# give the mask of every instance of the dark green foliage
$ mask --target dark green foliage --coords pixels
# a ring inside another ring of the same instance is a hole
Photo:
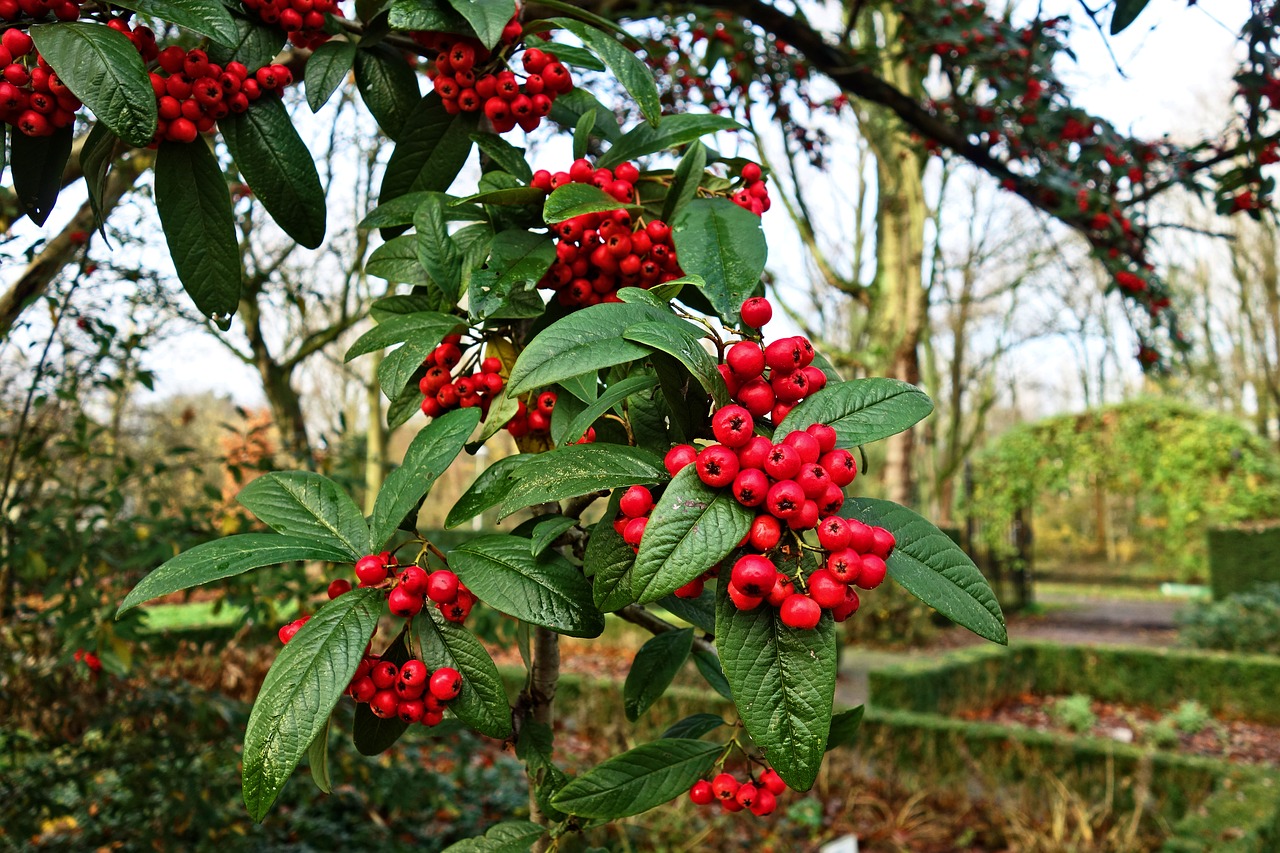
[[[1181,626],[1179,638],[1183,644],[1201,649],[1255,653],[1280,654],[1280,583],[1267,583],[1256,587],[1250,591],[1233,594],[1221,601],[1189,608],[1181,613],[1179,619]]]
[[[1259,584],[1269,582],[1280,583],[1280,526],[1242,526],[1234,528],[1210,528],[1207,535],[1210,582],[1214,599],[1223,599],[1234,594],[1249,591]]]

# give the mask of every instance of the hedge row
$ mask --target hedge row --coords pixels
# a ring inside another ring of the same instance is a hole
[[[1207,534],[1210,575],[1213,597],[1220,600],[1232,594],[1247,591],[1257,584],[1265,582],[1280,582],[1280,523],[1265,526],[1257,525],[1210,529]]]
[[[878,708],[940,714],[950,716],[984,709],[1024,693],[1055,694],[1083,693],[1102,700],[1163,709],[1173,708],[1179,701],[1195,699],[1223,718],[1280,724],[1280,708],[1276,685],[1280,683],[1280,658],[1195,651],[1177,651],[1115,647],[1062,646],[1046,643],[1021,643],[1011,648],[979,647],[950,653],[941,659],[897,665],[872,672],[869,677],[870,694]]]

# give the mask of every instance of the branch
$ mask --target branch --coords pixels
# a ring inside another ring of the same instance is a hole
[[[623,608],[614,614],[626,621],[639,626],[655,635],[679,629],[679,628],[638,605],[633,604]],[[694,648],[713,654],[717,654],[714,646],[707,638],[694,638]]]

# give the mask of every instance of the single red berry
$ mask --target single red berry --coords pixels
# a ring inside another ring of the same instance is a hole
[[[370,677],[366,675],[353,680],[349,692],[353,699],[359,703],[368,703],[378,691],[376,686]]]
[[[736,400],[740,403],[755,417],[765,417],[770,415],[776,403],[776,396],[771,385],[762,378],[757,377],[744,382],[739,388],[735,396]]]
[[[752,523],[749,535],[749,543],[752,548],[761,551],[768,551],[777,546],[781,535],[781,526],[776,518],[772,515],[757,515]]]
[[[727,592],[729,597],[733,603],[739,610],[748,611],[756,609],[763,601],[763,596],[755,596],[747,595],[731,583],[727,584]]]
[[[856,478],[857,466],[853,456],[847,449],[837,449],[825,453],[818,461],[827,471],[834,483],[842,488],[849,485]]]
[[[884,560],[876,554],[868,554],[861,557],[861,570],[855,582],[858,587],[867,590],[877,588],[883,581],[887,573],[887,566]]]
[[[757,792],[753,803],[749,808],[752,814],[758,817],[763,817],[772,813],[776,808],[776,797],[771,791],[766,788],[760,788]]]
[[[735,499],[744,506],[755,507],[763,505],[766,501],[770,484],[767,475],[761,470],[755,468],[741,469],[733,481],[731,489]]]
[[[788,374],[800,369],[802,356],[801,348],[795,338],[782,338],[767,345],[764,352],[766,364],[774,373],[774,379],[779,374]]]
[[[772,445],[764,463],[764,471],[774,480],[788,480],[794,478],[800,471],[803,461],[798,450],[794,447],[785,443]]]
[[[711,783],[711,787],[715,797],[721,800],[731,800],[735,798],[741,784],[730,773],[721,773],[712,779]]]
[[[807,498],[803,503],[799,512],[787,520],[789,526],[794,530],[808,530],[817,526],[820,516],[820,510],[816,501]]]
[[[411,724],[421,722],[425,712],[425,708],[424,704],[416,699],[409,699],[400,701],[397,708],[397,715],[401,721],[407,724]]]
[[[741,380],[746,380],[760,376],[764,370],[765,364],[764,352],[758,343],[751,341],[739,341],[731,346],[726,354],[726,362],[734,374]]]
[[[408,565],[401,573],[399,586],[409,592],[422,597],[427,591],[428,585],[428,575],[423,569],[416,565]]]
[[[846,595],[846,585],[827,569],[820,569],[811,575],[808,582],[810,595],[821,607],[831,609],[844,602]]]
[[[758,555],[750,554],[739,558],[734,564],[730,579],[731,584],[744,594],[753,597],[763,597],[773,587],[777,573],[775,565],[768,558]]]
[[[879,557],[883,560],[887,558],[896,544],[896,540],[892,533],[886,529],[879,527],[873,527],[872,530],[873,541],[871,549],[872,553]]]
[[[335,599],[341,595],[351,590],[352,586],[348,580],[340,578],[332,581],[328,587],[327,592],[329,599]]]
[[[681,444],[675,446],[668,451],[664,458],[664,466],[669,474],[674,477],[678,472],[688,465],[695,463],[698,457],[698,450],[690,444]]]
[[[686,599],[695,599],[701,596],[704,590],[704,581],[700,578],[695,578],[694,580],[680,587],[674,591],[674,595],[679,598]]]
[[[304,620],[296,620],[281,627],[278,632],[278,638],[282,644],[287,644],[304,624]]]
[[[648,517],[631,518],[626,525],[622,534],[624,541],[633,546],[639,546],[648,522]]]
[[[442,702],[448,701],[457,697],[461,690],[462,680],[460,673],[455,669],[448,667],[442,667],[434,672],[430,678],[429,689],[432,695]]]
[[[815,600],[803,594],[793,593],[784,600],[780,608],[780,617],[784,625],[794,629],[809,630],[815,629],[821,618],[822,608]],[[843,599],[843,590],[840,595]]]
[[[735,796],[736,801],[745,808],[750,809],[754,804],[756,799],[757,789],[755,785],[750,782],[741,784]]]
[[[767,594],[766,599],[770,605],[776,608],[780,608],[787,598],[794,593],[794,583],[790,578],[781,572],[776,573],[773,586]]]
[[[745,183],[749,184],[753,184],[760,180],[762,176],[762,170],[760,166],[754,163],[747,163],[742,167],[741,175]]]
[[[855,583],[859,580],[863,567],[863,558],[854,550],[846,547],[830,552],[826,562],[826,568],[840,581],[845,584]]]
[[[428,597],[437,604],[450,604],[457,598],[459,589],[459,580],[455,573],[446,569],[434,571],[429,577],[426,592]]]
[[[830,553],[848,547],[850,534],[847,523],[844,519],[837,516],[833,516],[823,520],[817,529],[819,542],[823,549]]]
[[[386,580],[387,572],[381,557],[377,555],[366,555],[355,563],[355,573],[362,586],[371,586],[376,585]]]
[[[843,622],[857,611],[860,605],[860,599],[852,587],[846,587],[846,597],[844,601],[832,610],[833,619],[837,622]]]
[[[857,519],[846,519],[850,534],[849,547],[861,554],[872,553],[874,542],[874,529]]]
[[[784,444],[794,447],[798,453],[802,462],[808,464],[816,463],[821,455],[821,451],[817,439],[807,432],[799,431],[792,431],[783,440]]]
[[[388,597],[388,604],[391,614],[403,618],[411,618],[419,613],[425,604],[423,594],[410,591],[402,584],[392,589]]]
[[[750,412],[742,406],[730,404],[721,408],[712,416],[712,427],[713,433],[718,441],[727,447],[736,448],[745,446],[753,436],[754,423]]]
[[[763,787],[776,796],[783,794],[787,789],[787,785],[777,773],[774,769],[770,768],[761,774],[760,781]]]
[[[554,410],[557,400],[557,393],[554,391],[544,391],[537,397],[537,409],[549,416]]]
[[[709,782],[705,780],[699,780],[690,788],[689,795],[691,801],[697,805],[708,805],[715,799],[715,795]]]
[[[771,320],[773,312],[770,302],[765,297],[752,297],[745,301],[739,311],[744,324],[752,328],[760,328]]]
[[[758,469],[763,470],[765,461],[773,445],[767,437],[755,434],[744,446],[737,449],[741,469]]]
[[[829,453],[834,450],[838,436],[834,428],[826,424],[816,423],[809,426],[806,431],[818,441],[821,454]]]
[[[739,471],[740,466],[736,453],[729,447],[722,445],[713,445],[706,448],[698,454],[696,465],[700,479],[707,485],[713,488],[720,488],[731,484]]]
[[[832,483],[825,468],[815,462],[803,465],[795,478],[797,483],[801,485],[807,498],[815,501],[824,496],[827,488]]]
[[[391,689],[399,677],[399,668],[394,662],[381,660],[374,664],[370,672],[370,676],[378,690]]]
[[[379,690],[370,700],[369,705],[370,709],[375,716],[385,719],[395,716],[399,705],[399,698],[392,688]]]
[[[403,664],[400,668],[399,675],[400,680],[411,685],[425,685],[430,674],[430,672],[426,666],[421,660],[415,659],[410,659]]]
[[[646,515],[653,509],[653,497],[649,489],[641,485],[636,485],[629,487],[620,500],[619,506],[624,515],[630,518],[638,518]]]
[[[777,482],[770,488],[766,501],[766,506],[770,513],[780,519],[789,520],[799,515],[803,509],[805,501],[803,490],[795,481],[790,479]]]

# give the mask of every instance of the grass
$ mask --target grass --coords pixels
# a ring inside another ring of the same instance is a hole
[[[245,607],[226,605],[218,601],[203,601],[177,604],[161,604],[145,608],[147,630],[158,633],[167,631],[234,626],[241,623],[246,611]],[[291,619],[296,609],[296,605],[289,605],[281,609],[281,617],[286,620]]]
[[[1209,588],[1204,586],[1199,594],[1190,597],[1166,595],[1159,587],[1138,587],[1122,586],[1094,583],[1069,583],[1054,581],[1035,582],[1034,591],[1037,596],[1064,596],[1131,601],[1162,601],[1167,602],[1191,600],[1208,600],[1210,596]]]

